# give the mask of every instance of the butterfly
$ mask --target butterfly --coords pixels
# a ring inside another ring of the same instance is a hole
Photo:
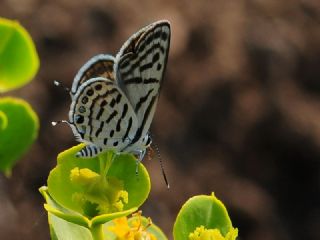
[[[149,130],[155,111],[159,96],[168,57],[171,36],[170,23],[164,19],[153,23],[143,28],[134,34],[124,43],[116,57],[106,54],[100,54],[92,58],[80,68],[74,79],[70,92],[72,102],[69,113],[69,121],[63,121],[68,123],[76,139],[86,145],[75,155],[79,157],[93,157],[109,149],[113,149],[117,152],[126,152],[136,154],[141,161],[151,143]]]

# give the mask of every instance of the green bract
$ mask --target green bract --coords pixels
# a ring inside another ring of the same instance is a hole
[[[0,170],[5,172],[7,176],[11,174],[11,169],[14,164],[26,151],[34,141],[38,134],[39,122],[38,118],[36,114],[28,103],[21,99],[7,97],[5,98],[0,98],[0,126],[2,125],[0,132]]]
[[[50,230],[51,239],[54,240],[80,240],[78,239],[85,240],[92,240],[92,237],[88,229],[78,224],[75,224],[76,220],[79,219],[79,223],[83,220],[81,216],[75,212],[73,212],[64,208],[53,200],[48,192],[48,188],[44,186],[39,189],[41,193],[45,199],[47,204],[46,203],[45,207],[48,211],[48,219]],[[64,218],[70,219],[70,221],[67,221],[62,218],[56,216],[60,215],[64,215]],[[54,214],[50,213],[53,212]]]
[[[222,202],[215,197],[213,192],[211,196],[204,195],[196,196],[191,198],[184,204],[179,213],[176,219],[173,230],[174,240],[192,240],[196,239],[207,240],[215,239],[219,240],[221,239],[232,240],[236,239],[237,235],[237,229],[232,228],[232,224],[226,209]]]
[[[31,81],[37,72],[39,67],[39,58],[32,40],[28,33],[18,22],[0,18],[0,87],[0,92],[4,92],[13,89],[17,88]]]
[[[2,111],[0,111],[0,131],[5,129],[6,128],[8,124],[8,120],[6,114]]]
[[[118,217],[125,216],[135,211],[146,199],[150,190],[150,180],[147,172],[143,165],[139,164],[139,172],[138,177],[135,173],[136,165],[136,160],[132,155],[126,154],[116,155],[111,151],[105,153],[93,158],[79,158],[75,157],[76,153],[85,145],[81,144],[58,155],[58,164],[50,173],[48,180],[48,192],[50,196],[62,209],[57,209],[47,202],[46,209],[51,213],[70,222],[76,223],[89,228],[95,225],[99,225]]]

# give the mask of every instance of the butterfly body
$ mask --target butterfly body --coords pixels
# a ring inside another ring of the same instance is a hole
[[[151,139],[149,133],[149,129],[154,115],[169,51],[170,39],[170,24],[166,21],[158,21],[143,28],[126,41],[115,58],[110,55],[102,54],[96,56],[89,60],[79,71],[74,79],[70,93],[72,100],[69,113],[69,124],[77,140],[86,144],[84,148],[76,154],[80,157],[93,157],[106,150],[114,149],[118,152],[128,152],[137,154],[141,161],[147,148],[151,143]]]

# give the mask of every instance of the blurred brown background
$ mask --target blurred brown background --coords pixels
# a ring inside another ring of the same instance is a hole
[[[320,147],[320,2],[316,0],[294,0],[290,1],[266,0],[227,1],[223,0],[180,1],[158,0],[153,1],[95,0],[42,0],[0,0],[0,16],[19,20],[34,37],[41,60],[41,69],[35,80],[28,85],[9,94],[29,100],[39,115],[41,127],[39,139],[26,156],[15,166],[11,179],[0,176],[0,239],[49,239],[46,215],[42,205],[44,201],[36,189],[45,184],[49,171],[55,166],[56,154],[76,144],[70,129],[64,125],[53,128],[50,123],[54,120],[66,119],[71,99],[62,89],[53,86],[53,80],[59,80],[69,87],[76,72],[89,58],[99,53],[115,54],[130,35],[142,27],[156,20],[167,19],[172,23],[172,40],[167,70],[159,104],[152,126],[155,141],[159,147],[171,186],[169,192],[165,186],[157,160],[144,160],[152,179],[152,189],[150,197],[143,207],[144,215],[151,216],[154,222],[160,226],[170,238],[173,222],[182,204],[190,197],[197,194],[209,194],[213,191],[226,204],[234,226],[239,228],[239,239],[257,240],[320,239]]]

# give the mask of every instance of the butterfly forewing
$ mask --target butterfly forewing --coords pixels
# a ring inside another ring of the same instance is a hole
[[[81,85],[85,82],[93,78],[98,77],[102,77],[106,78],[110,80],[114,80],[115,76],[113,71],[114,67],[114,57],[110,55],[104,54],[100,54],[91,58],[88,62],[84,64],[78,72],[74,79],[71,90],[71,95],[74,96]]]
[[[74,100],[71,106],[69,114],[70,122],[73,123],[72,129],[75,135],[78,136],[78,140],[94,145],[103,149],[113,148],[120,151],[128,145],[136,133],[138,122],[135,114],[128,100],[120,88],[115,85],[115,82],[110,80],[99,77],[91,79],[82,84],[75,95]]]
[[[166,66],[170,42],[170,24],[166,21],[159,21],[144,28],[131,37],[123,46],[116,57],[115,71],[116,73],[116,81],[128,98],[137,116],[139,124],[139,128],[135,137],[135,140],[145,136],[149,130],[150,125],[154,114],[156,105],[158,98],[161,84]]]

